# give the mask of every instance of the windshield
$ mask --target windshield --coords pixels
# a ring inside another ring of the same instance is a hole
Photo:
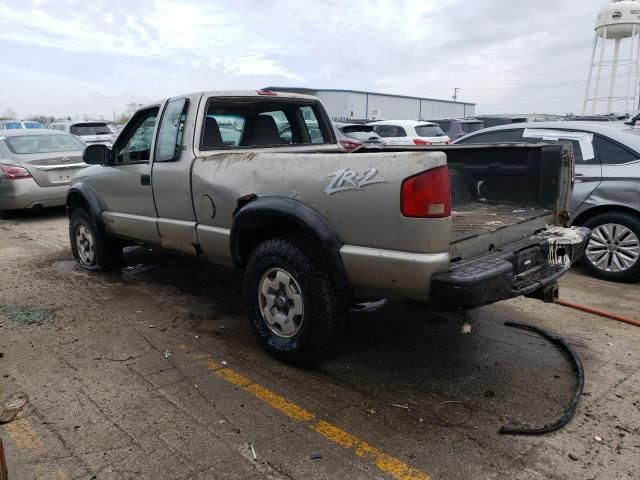
[[[26,129],[40,129],[44,128],[42,124],[40,122],[34,121],[25,121],[24,124]]]
[[[81,136],[100,135],[111,135],[112,131],[111,130],[106,123],[86,123],[84,124],[78,124],[70,126],[70,132],[75,135]]]
[[[22,122],[5,122],[3,128],[6,129],[22,129],[23,127],[21,123]]]
[[[85,144],[76,138],[70,135],[50,134],[48,135],[26,135],[6,138],[5,141],[10,150],[15,154],[34,154],[60,152],[77,151],[84,150]]]
[[[420,125],[415,127],[417,134],[421,137],[440,137],[445,136],[444,131],[439,126],[435,125]]]

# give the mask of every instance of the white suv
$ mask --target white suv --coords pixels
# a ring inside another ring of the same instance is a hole
[[[421,146],[442,145],[451,143],[449,138],[438,124],[429,122],[406,120],[385,120],[370,123],[376,133],[384,139],[386,145],[393,146],[391,145],[403,146],[416,145]]]
[[[106,122],[100,121],[59,121],[51,124],[46,128],[66,132],[76,136],[82,140],[86,145],[95,144],[103,144],[110,147],[117,137],[118,133],[116,127]]]

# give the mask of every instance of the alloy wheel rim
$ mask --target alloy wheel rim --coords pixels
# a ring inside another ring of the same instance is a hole
[[[638,261],[640,257],[640,240],[636,234],[630,229],[624,225],[612,223],[607,223],[595,227],[592,231],[591,237],[586,250],[586,255],[591,264],[602,271],[611,272],[623,272],[633,267]]]
[[[258,299],[262,316],[270,330],[276,335],[282,338],[291,338],[299,332],[302,326],[304,315],[304,305],[301,288],[293,275],[280,268],[273,268],[265,272],[260,281],[258,291]]]
[[[95,258],[95,244],[93,236],[89,229],[83,225],[79,225],[76,230],[76,246],[79,258],[84,265],[93,265]]]

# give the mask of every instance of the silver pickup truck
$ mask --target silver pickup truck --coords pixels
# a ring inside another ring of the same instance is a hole
[[[175,97],[140,109],[127,124],[111,149],[103,145],[89,145],[83,155],[89,166],[74,177],[67,198],[72,252],[80,267],[91,270],[115,269],[121,264],[123,246],[144,242],[206,258],[213,263],[233,266],[241,273],[252,324],[264,347],[277,356],[294,361],[326,356],[336,350],[351,303],[361,299],[398,297],[431,304],[437,309],[464,310],[524,294],[552,301],[558,279],[582,253],[590,231],[568,227],[567,207],[573,182],[573,157],[570,143],[449,146],[436,149],[397,148],[382,151],[347,153],[337,144],[334,131],[322,104],[314,97],[265,91],[247,92],[203,92]]]

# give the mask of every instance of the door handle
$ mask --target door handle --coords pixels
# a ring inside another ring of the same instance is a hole
[[[150,186],[151,184],[151,176],[149,175],[144,174],[142,175],[141,176],[141,185],[146,186]]]

